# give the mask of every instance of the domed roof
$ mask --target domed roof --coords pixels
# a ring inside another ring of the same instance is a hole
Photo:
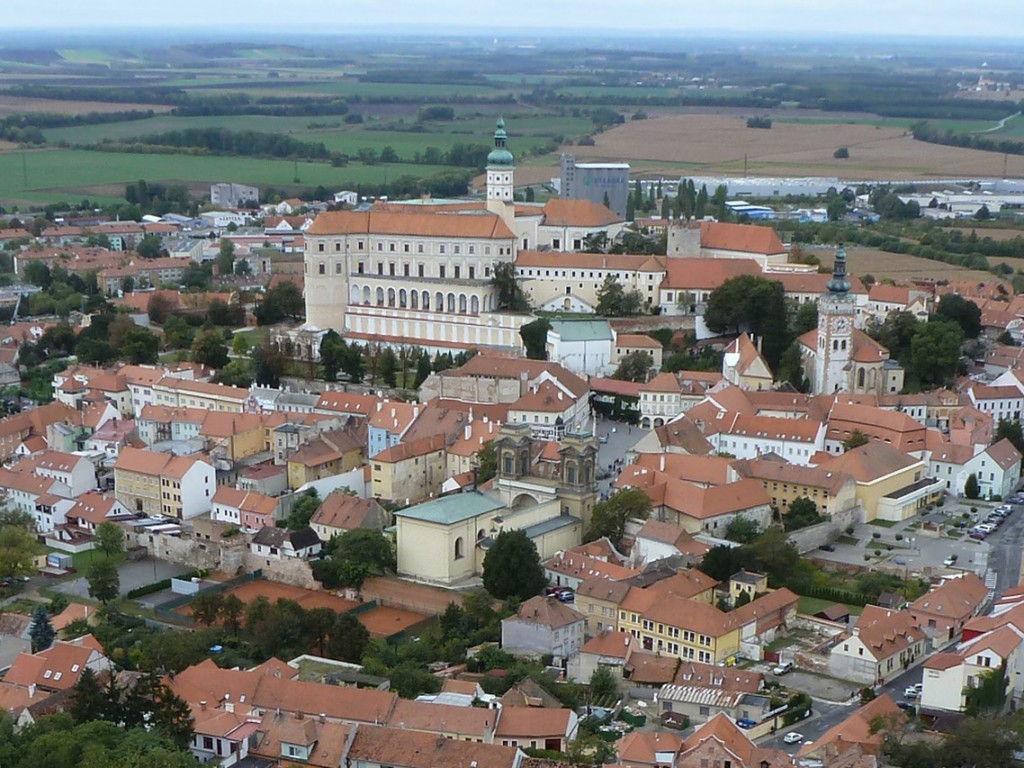
[[[514,163],[514,157],[510,151],[506,148],[507,135],[503,118],[499,117],[496,124],[496,129],[494,133],[494,149],[487,155],[487,166],[512,166]]]

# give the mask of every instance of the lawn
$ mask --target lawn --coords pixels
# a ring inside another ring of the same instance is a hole
[[[379,184],[403,175],[422,177],[451,169],[447,167],[396,163],[370,166],[354,163],[346,167],[336,168],[328,164],[252,158],[112,153],[83,150],[45,150],[30,152],[0,153],[0,197],[5,203],[18,202],[42,203],[86,197],[102,201],[120,199],[121,186],[136,180],[207,183],[229,181],[266,186],[321,185],[336,189],[366,184]]]
[[[823,599],[807,596],[801,596],[799,599],[798,609],[799,613],[812,616],[822,610],[836,604],[835,601],[831,601]],[[863,608],[859,606],[844,604],[850,611],[851,615],[858,615],[862,612]]]

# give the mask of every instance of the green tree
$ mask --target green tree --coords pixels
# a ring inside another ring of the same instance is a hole
[[[522,530],[501,531],[485,555],[483,563],[483,585],[490,594],[499,599],[517,598],[521,601],[538,594],[544,587],[547,582],[535,544]],[[465,546],[472,546],[473,542],[467,542]]]
[[[1020,422],[1016,420],[1000,419],[993,438],[993,444],[997,443],[1004,439],[1008,439],[1018,451],[1024,454],[1024,431]]]
[[[777,378],[792,385],[797,391],[806,392],[809,388],[809,383],[804,375],[803,368],[803,362],[800,344],[794,341],[786,349],[780,358]]]
[[[652,355],[648,352],[641,350],[637,350],[626,355],[622,358],[612,377],[619,380],[646,383],[648,374],[654,363]]]
[[[280,381],[285,372],[287,360],[283,352],[267,341],[252,351],[253,369],[253,378],[257,385],[267,387],[276,388],[280,386]]]
[[[33,521],[28,517],[6,510],[0,516],[0,578],[29,576],[35,573],[35,558],[46,550],[37,540]]]
[[[430,375],[432,371],[430,357],[426,352],[421,350],[421,353],[417,359],[415,378],[413,388],[418,390]]]
[[[206,590],[196,594],[190,602],[190,606],[193,618],[201,624],[208,627],[213,625],[220,615],[224,602],[223,593],[215,590]]]
[[[785,531],[792,531],[822,522],[825,518],[818,513],[817,503],[805,496],[792,501],[783,519]]]
[[[972,339],[977,338],[981,331],[981,311],[979,306],[972,301],[964,298],[957,294],[950,293],[942,296],[939,301],[936,311],[936,316],[958,324],[963,332],[965,338]]]
[[[234,274],[235,248],[233,241],[226,238],[221,238],[218,255],[216,261],[217,270],[219,275],[225,276]]]
[[[497,471],[497,456],[493,440],[489,440],[484,443],[476,453],[477,469],[477,483],[481,484],[486,482],[495,476]]]
[[[125,535],[120,526],[110,521],[105,521],[97,527],[94,540],[96,551],[116,561],[123,558],[125,554]]]
[[[548,319],[543,317],[521,326],[520,335],[523,341],[528,359],[547,360],[546,342],[547,333],[552,327]]]
[[[496,304],[496,309],[512,312],[526,312],[530,310],[530,302],[515,274],[515,266],[513,262],[496,262],[493,267],[491,283],[498,293]]]
[[[56,636],[56,632],[53,628],[48,611],[45,605],[40,604],[33,610],[32,621],[30,632],[31,652],[36,653],[51,647]]]
[[[337,380],[337,376],[343,366],[345,351],[345,343],[337,332],[329,329],[321,341],[319,352],[321,363],[324,368],[325,379],[332,382]]]
[[[329,607],[315,607],[306,611],[304,616],[305,632],[316,644],[317,652],[320,656],[326,656],[328,638],[335,627],[339,615]]]
[[[229,594],[223,600],[220,611],[220,619],[223,627],[236,637],[241,627],[241,620],[245,612],[245,605],[237,595]]]
[[[792,332],[794,336],[798,337],[809,331],[816,329],[818,326],[818,309],[817,302],[806,302],[799,305],[793,316],[792,328]]]
[[[846,438],[843,442],[844,451],[848,451],[866,444],[870,442],[870,439],[862,432],[858,429],[855,428],[848,438]]]
[[[302,494],[293,506],[291,511],[285,519],[285,527],[291,530],[300,530],[309,527],[310,519],[322,502],[316,488],[310,488]]]
[[[191,347],[195,337],[195,332],[184,318],[178,316],[173,315],[166,317],[163,326],[165,346],[171,349],[185,349]],[[240,336],[236,338],[244,338]]]
[[[922,387],[939,386],[953,379],[957,372],[964,335],[959,325],[950,321],[934,320],[918,327],[911,341],[911,350],[909,372]]]
[[[192,357],[193,361],[214,369],[224,368],[229,361],[228,349],[222,332],[217,330],[206,330],[197,336],[192,346]]]
[[[147,259],[157,258],[161,255],[162,249],[162,245],[160,237],[156,235],[145,235],[139,242],[136,248],[137,255]]]
[[[232,338],[231,350],[233,355],[244,356],[248,355],[251,347],[251,344],[246,334],[241,333],[234,333]]]
[[[280,322],[286,318],[297,320],[305,316],[305,302],[300,289],[295,283],[288,281],[282,281],[267,292],[255,310],[256,319],[259,325],[269,325]]]
[[[89,721],[106,719],[109,706],[107,697],[95,673],[90,667],[85,667],[74,687],[73,703],[70,711],[75,723],[84,723]]]
[[[751,275],[742,275],[728,280],[711,293],[706,306],[704,320],[710,330],[718,334],[747,332],[762,340],[761,352],[771,368],[777,370],[782,354],[793,340],[789,331],[788,311],[782,283]]]
[[[966,701],[964,713],[970,717],[976,717],[984,713],[1001,713],[1006,702],[1008,680],[1006,676],[1006,666],[1004,661],[1000,668],[985,670],[978,675],[973,686],[967,686],[962,690]]]
[[[597,701],[614,699],[617,693],[617,684],[614,676],[606,665],[597,665],[590,678],[589,683],[593,700]]]
[[[921,324],[912,313],[905,311],[892,311],[887,316],[885,322],[871,330],[871,335],[890,351],[891,357],[900,361],[906,366],[909,362],[912,340]]]
[[[627,521],[631,519],[646,519],[650,512],[651,504],[646,492],[638,488],[628,488],[617,491],[608,498],[595,504],[591,517],[590,525],[584,535],[584,540],[590,542],[606,536],[616,549],[621,545]]]
[[[639,291],[632,289],[627,291],[615,275],[609,274],[597,292],[597,298],[596,313],[601,316],[612,317],[628,316],[640,314],[643,309],[643,298]]]
[[[964,491],[964,496],[968,499],[974,500],[979,498],[980,494],[980,488],[977,476],[975,473],[971,473],[965,482]]]
[[[223,384],[229,386],[243,387],[248,387],[252,384],[253,378],[253,368],[249,360],[245,359],[237,359],[227,362],[229,363],[219,370],[214,379],[216,383]]]
[[[327,647],[327,651],[331,658],[352,663],[359,663],[370,640],[369,632],[364,625],[360,623],[356,617],[349,613],[345,613],[338,616],[330,635]]]
[[[327,549],[330,556],[363,564],[376,573],[383,573],[397,570],[396,555],[390,539],[381,532],[371,529],[353,529],[336,536],[330,541]]]
[[[725,530],[724,537],[729,540],[740,543],[750,543],[757,539],[761,532],[761,527],[756,521],[741,515],[739,515],[731,519]]]
[[[86,573],[89,595],[105,605],[117,597],[120,590],[120,583],[118,569],[116,561],[106,555],[98,555],[93,557]]]
[[[390,347],[385,347],[380,355],[380,374],[384,384],[389,387],[395,388],[397,385],[398,361],[394,352]]]

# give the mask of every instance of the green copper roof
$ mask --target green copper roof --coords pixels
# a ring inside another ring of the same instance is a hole
[[[609,341],[613,339],[610,326],[607,320],[593,320],[566,321],[552,320],[551,325],[551,330],[558,334],[561,340],[565,342],[596,341]]]
[[[497,500],[477,492],[455,494],[419,504],[396,512],[396,517],[405,517],[421,521],[444,525],[448,525],[463,521],[491,511],[504,508],[504,504]]]
[[[846,255],[844,247],[841,243],[836,254],[832,278],[827,285],[827,289],[830,293],[843,295],[848,294],[851,288],[851,283],[847,277],[846,262]]]
[[[507,148],[506,144],[507,140],[507,135],[505,129],[505,123],[502,117],[499,117],[496,124],[496,129],[494,133],[494,148],[489,154],[487,158],[487,166],[512,166],[514,162],[514,158],[511,152]]]

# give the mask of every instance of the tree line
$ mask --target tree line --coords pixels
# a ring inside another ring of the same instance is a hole
[[[942,130],[925,121],[912,124],[911,131],[914,139],[922,142],[1016,155],[1024,154],[1024,142],[1007,139],[990,138],[988,134],[978,133],[955,132],[951,129]]]

